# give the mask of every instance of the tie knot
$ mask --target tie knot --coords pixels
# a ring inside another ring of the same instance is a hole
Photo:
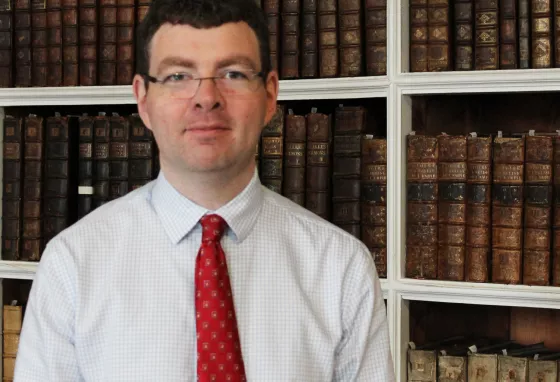
[[[209,214],[211,215],[206,215],[201,218],[200,222],[202,226],[202,241],[220,241],[222,235],[226,227],[226,223],[222,217],[218,215],[214,214]]]

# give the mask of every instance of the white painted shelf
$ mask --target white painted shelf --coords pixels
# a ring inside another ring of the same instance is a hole
[[[9,279],[21,279],[32,280],[36,272],[39,263],[34,262],[12,261],[0,260],[0,279],[4,278]]]

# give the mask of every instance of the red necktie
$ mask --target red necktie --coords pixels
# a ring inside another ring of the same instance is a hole
[[[246,381],[234,307],[225,254],[220,244],[220,240],[226,225],[225,221],[216,214],[203,216],[200,221],[202,226],[202,241],[197,258],[195,275],[196,289],[197,362],[197,373],[199,382],[214,381]]]

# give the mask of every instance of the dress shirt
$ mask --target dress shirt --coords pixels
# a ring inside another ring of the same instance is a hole
[[[207,213],[218,213],[229,226],[221,241],[228,263],[243,355],[248,381],[369,381],[390,382],[394,380],[385,307],[378,277],[370,254],[364,244],[343,230],[262,186],[256,173],[242,192],[218,210],[210,211],[190,201],[179,193],[161,172],[156,180],[94,210],[48,243],[35,275],[23,324],[15,371],[15,382],[116,381],[196,381],[196,338],[194,282],[195,261],[201,241],[200,218]]]

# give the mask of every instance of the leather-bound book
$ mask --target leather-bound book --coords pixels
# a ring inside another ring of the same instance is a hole
[[[491,247],[491,197],[492,175],[492,136],[479,136],[472,134],[467,137],[467,213],[465,271],[465,282],[488,282]]]
[[[467,137],[463,136],[439,135],[438,140],[438,186],[439,190],[438,205],[438,279],[444,280],[463,281],[465,276],[466,213],[467,189]]]
[[[555,61],[554,66],[556,67],[560,67],[560,10],[560,0],[554,0],[554,21],[555,19],[554,26],[554,37],[553,46],[555,47],[554,52],[554,57]]]
[[[109,199],[112,200],[123,196],[127,193],[129,188],[128,184],[129,170],[129,122],[127,118],[121,116],[117,113],[113,113],[109,119],[110,131],[109,156]]]
[[[406,246],[406,278],[436,279],[438,275],[437,267],[438,263],[438,152],[438,137],[410,134],[407,138],[407,223]]]
[[[31,67],[32,63],[31,44],[31,0],[15,0],[14,19],[14,87],[30,87],[32,83]]]
[[[79,70],[80,74],[79,77],[80,85],[85,86],[92,86],[98,84],[97,76],[98,72],[98,51],[97,47],[98,43],[98,17],[97,12],[98,4],[98,0],[79,0]]]
[[[363,75],[362,62],[362,28],[362,20],[363,14],[361,0],[338,0],[338,20],[339,42],[339,58],[340,62],[339,67],[339,77],[352,77]]]
[[[99,62],[98,66],[99,78],[99,85],[117,85],[117,0],[99,0]]]
[[[293,110],[289,109],[285,119],[284,163],[284,177],[282,194],[289,199],[303,207],[305,206],[305,195],[306,143],[306,137],[307,133],[305,116],[293,114]]]
[[[437,71],[447,71],[452,69],[452,49],[450,45],[451,41],[450,24],[450,9],[449,0],[428,0],[428,71],[432,72]]]
[[[360,214],[360,193],[361,185],[360,181],[361,169],[361,140],[366,124],[366,109],[360,106],[350,107],[340,105],[335,110],[335,119],[333,133],[333,155],[332,188],[332,222],[343,229],[360,239],[361,235]],[[377,240],[376,232],[371,229],[361,231],[368,237],[366,241],[373,242]]]
[[[330,185],[331,175],[331,155],[332,147],[331,124],[331,116],[323,113],[318,113],[314,107],[311,112],[306,115],[307,129],[306,164],[306,192],[305,207],[309,210],[326,220],[330,220],[331,212],[331,189]]]
[[[264,128],[261,135],[260,175],[260,179],[263,185],[275,192],[281,195],[283,180],[283,149],[284,129],[285,105],[277,105],[276,111],[270,122]]]
[[[117,0],[117,85],[131,85],[134,74],[134,40],[135,18],[135,0]]]
[[[281,33],[280,28],[281,21],[280,20],[280,0],[263,0],[263,9],[267,19],[269,40],[269,45],[271,64],[271,68],[280,72],[279,58],[281,53],[280,34]]]
[[[78,146],[76,145],[77,121],[76,117],[68,116],[63,117],[57,114],[46,119],[46,163],[44,197],[44,215],[43,232],[45,245],[56,235],[76,221],[77,216],[76,212],[78,164],[77,157]]]
[[[23,159],[23,153],[24,147],[22,123],[22,119],[7,115],[3,121],[3,174],[2,181],[3,185],[2,204],[2,260],[19,260],[21,253],[22,209],[23,205],[22,199]]]
[[[474,66],[473,61],[473,50],[474,41],[473,37],[474,25],[474,0],[455,0],[454,19],[455,46],[454,69],[457,71],[464,71],[473,70]]]
[[[370,76],[387,75],[387,0],[365,0],[365,47],[366,75]]]
[[[129,192],[144,185],[152,180],[153,174],[154,138],[151,130],[146,127],[138,114],[136,113],[129,116],[130,133],[129,136]]]
[[[42,222],[42,195],[44,180],[44,119],[31,113],[24,121],[24,184],[23,207],[23,223],[22,250],[20,260],[25,261],[39,261],[40,259],[43,247],[42,242],[43,237]]]
[[[4,304],[3,309],[3,325],[2,329],[3,339],[3,352],[2,356],[3,360],[2,376],[4,381],[13,381],[14,378],[15,364],[19,342],[23,321],[23,308],[21,304],[18,304],[17,300],[13,300],[11,305]]]
[[[136,7],[136,17],[137,23],[138,23],[142,22],[149,9],[150,3],[151,5],[151,0],[138,0]]]
[[[94,188],[92,210],[106,203],[109,199],[109,185],[110,163],[109,159],[110,137],[110,126],[109,117],[103,112],[99,112],[97,116],[94,117],[93,154],[93,163],[94,171],[93,186]]]
[[[63,60],[62,45],[62,5],[61,0],[47,0],[47,43],[48,47],[47,78],[47,86],[54,87],[62,86],[63,82],[63,71],[62,64]]]
[[[549,285],[551,272],[550,268],[551,226],[551,209],[553,194],[552,180],[553,168],[553,140],[551,136],[528,135],[526,139],[525,166],[525,190],[524,223],[523,284],[530,285]]]
[[[518,68],[517,23],[517,0],[500,0],[500,69],[514,69]]]
[[[499,13],[498,0],[475,0],[475,70],[495,70],[499,68]]]
[[[361,162],[361,211],[362,240],[369,250],[372,255],[377,271],[379,277],[383,278],[387,278],[387,225],[386,198],[387,190],[386,186],[387,180],[387,142],[385,138],[376,138],[371,135],[365,135],[362,137]]]
[[[319,76],[318,67],[318,37],[317,14],[317,4],[319,0],[302,0],[302,23],[301,60],[301,76],[304,78],[315,78]]]
[[[495,283],[521,284],[522,278],[523,219],[524,187],[525,136],[509,137],[499,137],[494,138],[493,156],[492,247],[492,276],[491,281]]]
[[[79,118],[79,148],[78,171],[78,220],[92,211],[94,189],[93,184],[94,175],[93,156],[94,118],[85,114]]]
[[[79,56],[78,21],[78,0],[62,0],[62,46],[63,86],[79,86]]]
[[[558,377],[558,360],[543,360],[540,356],[537,360],[533,359],[528,359],[528,381],[556,382]],[[554,357],[558,357],[557,352]]]
[[[282,28],[281,29],[281,62],[280,66],[281,70],[280,75],[280,79],[294,79],[300,77],[299,72],[300,46],[299,48],[300,36],[300,0],[282,0],[281,3],[282,10],[281,15]]]
[[[553,36],[552,5],[551,0],[531,0],[531,26],[532,24],[531,38],[532,42],[531,47],[531,54],[532,68],[548,68],[552,67],[552,56],[553,46],[552,48]]]
[[[43,87],[47,86],[48,51],[48,41],[47,36],[48,32],[47,25],[47,15],[46,6],[47,0],[31,0],[31,37],[32,59],[32,86]]]
[[[530,68],[531,60],[531,55],[530,32],[531,28],[530,13],[530,0],[518,0],[518,33],[519,55],[519,68],[524,69]]]
[[[13,86],[13,72],[12,68],[13,60],[13,51],[14,24],[13,20],[14,4],[15,0],[2,0],[0,3],[0,87],[5,88]]]
[[[410,0],[410,72],[428,72],[428,15],[427,0]]]
[[[337,8],[337,0],[320,0],[318,3],[318,28],[319,50],[319,74],[320,78],[335,77],[339,76],[339,51]]]
[[[420,381],[433,382],[438,381],[438,351],[465,339],[462,337],[450,337],[437,341],[428,343],[418,346],[413,342],[409,342],[409,348],[407,351],[407,382],[418,382]]]
[[[556,286],[560,286],[560,135],[557,135],[554,140],[553,178],[553,188],[554,196],[552,233],[553,237],[552,244],[552,285]]]

